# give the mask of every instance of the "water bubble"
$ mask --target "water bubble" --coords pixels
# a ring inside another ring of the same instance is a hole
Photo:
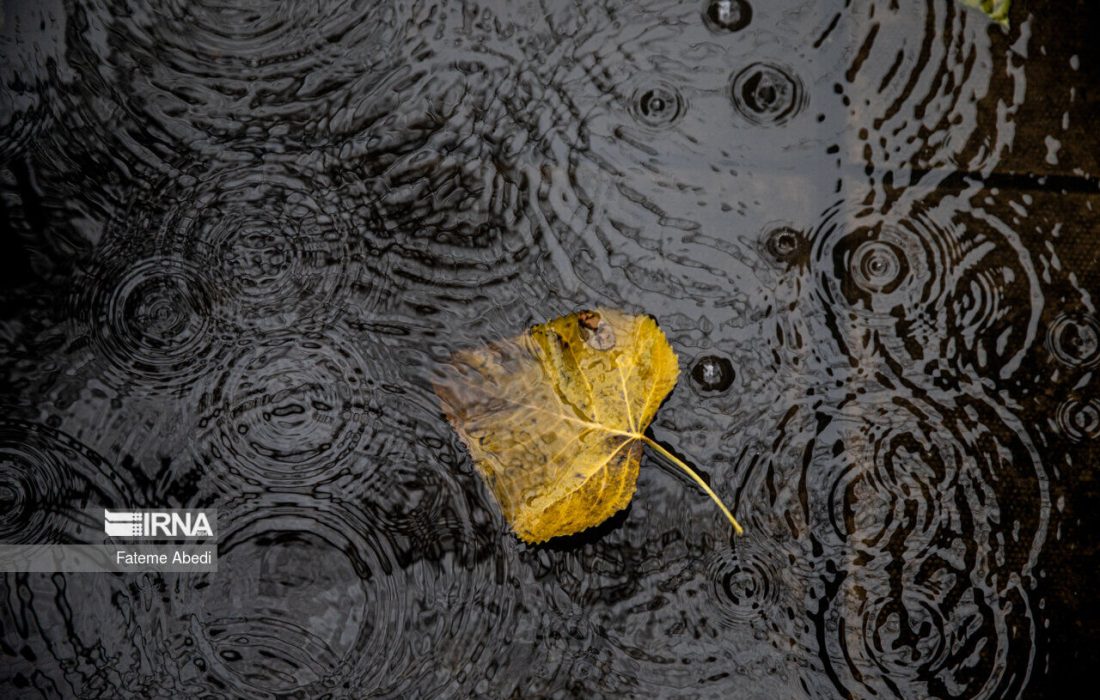
[[[1100,437],[1100,400],[1093,398],[1088,399],[1072,398],[1065,401],[1056,409],[1056,421],[1059,427],[1067,437],[1074,441],[1081,441]]]
[[[681,94],[675,87],[663,82],[659,82],[654,84],[641,87],[635,91],[633,98],[633,114],[638,121],[650,127],[663,127],[675,123],[682,115],[684,111],[684,100]]]
[[[748,26],[752,18],[752,7],[744,0],[707,0],[703,13],[706,26],[717,33],[738,31]]]
[[[779,262],[789,264],[793,264],[804,258],[806,254],[806,240],[802,233],[790,226],[779,226],[768,231],[765,239],[764,246],[769,255]]]
[[[758,125],[783,124],[799,112],[804,105],[805,93],[800,82],[785,69],[773,64],[760,62],[750,65],[737,74],[732,84],[732,97],[735,110],[751,123]]]
[[[1100,324],[1091,316],[1076,314],[1063,314],[1052,322],[1047,333],[1047,348],[1059,362],[1072,367],[1086,367],[1094,365],[1100,360]]]
[[[735,375],[732,363],[724,357],[712,356],[704,356],[696,361],[691,371],[691,375],[695,387],[701,392],[707,394],[719,393],[728,390],[734,381]]]

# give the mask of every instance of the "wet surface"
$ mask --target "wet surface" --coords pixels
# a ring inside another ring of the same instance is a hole
[[[1097,50],[1087,30],[1097,15],[1086,3],[1015,2],[1008,31],[954,2],[779,2],[442,3],[7,1],[0,16],[1,377],[0,532],[3,542],[79,542],[99,526],[81,519],[80,507],[218,507],[222,558],[217,574],[7,574],[0,577],[0,679],[5,697],[424,697],[1061,698],[1097,659],[1095,458],[1100,429],[1097,242]],[[456,349],[511,335],[537,322],[597,304],[655,315],[681,359],[681,381],[656,418],[652,433],[705,474],[748,531],[737,540],[700,490],[647,455],[631,508],[593,531],[536,548],[515,540],[439,408],[429,384],[431,367]]]

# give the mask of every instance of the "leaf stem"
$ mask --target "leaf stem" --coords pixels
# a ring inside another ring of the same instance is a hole
[[[670,452],[659,443],[645,435],[640,435],[641,439],[647,444],[690,476],[714,501],[732,524],[738,536],[744,534],[743,529],[723,502],[705,481],[689,466]]]

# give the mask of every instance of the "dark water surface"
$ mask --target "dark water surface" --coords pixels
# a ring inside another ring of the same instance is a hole
[[[1100,437],[1100,270],[1097,12],[1089,2],[1015,2],[1009,30],[952,1],[488,2],[6,0],[0,19],[0,383],[0,542],[82,542],[96,527],[73,517],[81,506],[219,508],[221,562],[217,574],[0,574],[0,697],[309,697],[1056,698],[1096,664],[1097,441]],[[748,530],[739,540],[700,490],[647,455],[633,505],[600,529],[543,547],[517,542],[430,392],[431,367],[455,349],[513,335],[534,323],[595,304],[654,314],[682,359],[682,380],[658,415],[652,433],[705,474]]]

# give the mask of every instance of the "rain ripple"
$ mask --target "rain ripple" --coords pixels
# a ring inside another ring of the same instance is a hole
[[[768,527],[768,522],[786,523],[790,539],[776,538],[783,550],[811,565],[802,590],[804,615],[813,627],[795,638],[821,674],[810,677],[820,690],[813,697],[830,697],[837,692],[852,696],[921,697],[1009,697],[1023,687],[1036,661],[1039,627],[1031,591],[1036,584],[1038,556],[1046,540],[1051,508],[1048,479],[1033,440],[1011,414],[983,399],[962,396],[910,397],[869,390],[842,407],[789,416],[771,458],[754,466],[742,495],[755,505],[747,527]]]
[[[111,0],[96,0],[74,9],[73,25],[87,27],[80,37],[92,55],[109,58],[86,65],[99,72],[89,78],[101,84],[143,128],[181,145],[198,146],[211,139],[229,139],[268,133],[284,140],[326,136],[335,115],[358,108],[353,102],[369,94],[393,59],[396,13],[391,6],[365,0],[302,3],[291,0],[229,4],[205,1],[159,0],[134,6]]]
[[[280,488],[309,486],[335,479],[359,461],[352,458],[368,446],[377,451],[384,447],[374,440],[383,394],[378,375],[388,363],[385,354],[372,354],[373,344],[354,344],[349,334],[322,327],[273,331],[243,338],[229,353],[224,364],[201,397],[197,410],[201,416],[195,441],[196,459],[230,494],[245,483],[254,487],[277,484]]]
[[[101,524],[96,508],[132,505],[136,502],[124,480],[116,477],[113,467],[89,447],[63,432],[44,425],[11,418],[0,419],[0,542],[7,544],[31,544],[97,542],[101,539]]]
[[[838,207],[826,214],[814,235],[811,274],[816,276],[820,298],[834,318],[832,333],[844,353],[858,362],[862,356],[870,367],[883,360],[922,370],[919,374],[944,379],[965,369],[1007,379],[1020,367],[1035,342],[1043,306],[1041,287],[1033,261],[1015,233],[996,217],[972,205],[970,191],[953,195],[939,191],[934,199],[915,201],[887,216],[868,209],[845,213]]]
[[[218,307],[211,310],[225,321],[244,327],[283,327],[308,318],[330,318],[342,311],[356,279],[361,252],[357,243],[362,226],[327,179],[319,162],[274,156],[258,157],[245,156],[243,162],[221,161],[182,169],[137,199],[128,214],[109,229],[109,256],[128,255],[135,248],[151,247],[157,254],[175,256],[201,269],[219,293]]]
[[[124,394],[183,391],[205,374],[218,353],[224,335],[214,322],[215,288],[207,270],[185,259],[171,256],[147,255],[119,256],[108,253],[84,268],[73,287],[69,300],[69,316],[76,347],[89,346],[102,366],[101,376],[108,385]]]
[[[164,575],[165,591],[152,605],[135,599],[129,603],[146,607],[128,633],[144,647],[177,650],[157,657],[160,691],[181,692],[185,687],[236,697],[316,697],[332,692],[368,693],[389,697],[419,696],[462,697],[500,671],[497,663],[485,664],[487,635],[505,635],[517,610],[517,589],[511,582],[509,555],[499,549],[499,539],[482,537],[471,531],[461,489],[401,466],[388,478],[389,488],[359,502],[285,494],[276,499],[240,498],[223,503],[217,574]]]

